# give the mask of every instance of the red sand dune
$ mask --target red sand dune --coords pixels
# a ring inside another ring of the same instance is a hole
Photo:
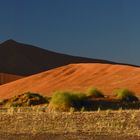
[[[53,91],[58,90],[70,90],[85,91],[88,87],[93,86],[94,86],[100,89],[105,92],[106,95],[111,95],[113,90],[119,88],[126,87],[134,91],[139,95],[140,95],[140,68],[131,66],[119,65],[106,64],[102,64],[96,63],[97,64],[89,63],[85,64],[81,63],[79,64],[72,64],[61,67],[41,73],[34,75],[3,85],[0,86],[0,98],[8,98],[21,93],[28,91],[36,92],[40,93],[44,95],[51,95]]]
[[[8,83],[19,79],[23,78],[23,76],[13,75],[12,74],[0,73],[0,85]]]

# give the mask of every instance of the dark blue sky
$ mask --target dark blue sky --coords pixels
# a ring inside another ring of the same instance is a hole
[[[140,65],[140,0],[0,0],[0,40],[1,42],[11,38],[20,42],[31,44],[54,51],[61,52],[69,54],[103,59]]]

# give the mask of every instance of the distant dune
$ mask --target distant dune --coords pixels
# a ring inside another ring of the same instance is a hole
[[[20,75],[27,76],[41,72],[58,67],[73,63],[97,63],[95,62],[102,63],[114,63],[110,61],[86,58],[82,57],[77,57],[63,54],[57,53],[43,49],[30,45],[19,43],[13,40],[8,40],[1,44],[0,45],[0,72],[3,73],[7,73],[16,75]]]
[[[134,91],[140,96],[140,68],[131,66],[120,65],[110,64],[105,64],[95,63],[97,64],[90,63],[84,64],[86,63],[83,63],[79,64],[72,64],[61,67],[41,73],[24,78],[23,79],[0,86],[0,98],[8,98],[20,93],[22,93],[28,91],[36,92],[40,93],[44,95],[52,95],[52,92],[56,90],[70,90],[85,91],[88,87],[93,86],[94,86],[100,89],[108,95],[112,95],[112,91],[115,89],[125,87],[129,88]]]

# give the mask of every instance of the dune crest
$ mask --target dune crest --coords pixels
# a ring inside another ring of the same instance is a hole
[[[34,46],[16,42],[17,41],[12,40],[8,40],[0,44],[0,72],[3,73],[7,73],[17,75],[27,76],[41,72],[52,69],[58,67],[73,63],[114,63],[110,61],[109,61],[94,59],[87,58],[81,57],[72,56],[64,54],[54,52],[40,48]]]
[[[98,63],[96,62],[103,63],[114,63],[110,61],[109,61],[94,59],[87,58],[81,57],[72,56],[64,54],[54,52],[40,48],[34,46],[21,43],[15,41],[11,39],[0,44],[0,73],[4,73],[1,75],[0,76],[0,84],[3,84],[19,79],[24,76],[28,76],[42,72],[48,70],[62,66],[73,63]],[[3,80],[4,77],[4,82]]]

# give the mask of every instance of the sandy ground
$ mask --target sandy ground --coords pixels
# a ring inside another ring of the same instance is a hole
[[[24,78],[11,83],[10,83],[0,86],[0,98],[8,98],[13,96],[17,94],[29,91],[33,92],[37,92],[44,95],[48,95],[48,96],[52,95],[53,91],[60,90],[70,90],[83,91],[83,92],[89,87],[93,86],[98,88],[104,92],[104,94],[108,95],[112,95],[114,90],[120,88],[128,88],[132,90],[137,93],[135,94],[140,97],[140,68],[131,66],[119,65],[105,64],[101,64],[97,63],[97,64],[92,63],[84,64],[86,63],[83,63],[79,64],[72,64],[61,67],[41,73]]]
[[[76,133],[58,134],[53,134],[48,133],[44,134],[35,134],[37,135],[29,134],[17,134],[19,135],[15,134],[11,135],[5,134],[0,134],[0,139],[3,140],[140,140],[140,137],[134,136],[132,137],[128,136],[130,137],[124,136],[107,136],[103,135],[97,136],[93,134]]]
[[[103,140],[101,139],[108,140],[139,140],[140,138],[140,118],[139,120],[140,111],[138,110],[128,110],[124,111],[106,111],[84,112],[76,112],[72,113],[64,112],[58,113],[60,112],[36,112],[32,111],[28,112],[1,112],[0,115],[0,140],[22,140],[20,139],[29,140]]]

